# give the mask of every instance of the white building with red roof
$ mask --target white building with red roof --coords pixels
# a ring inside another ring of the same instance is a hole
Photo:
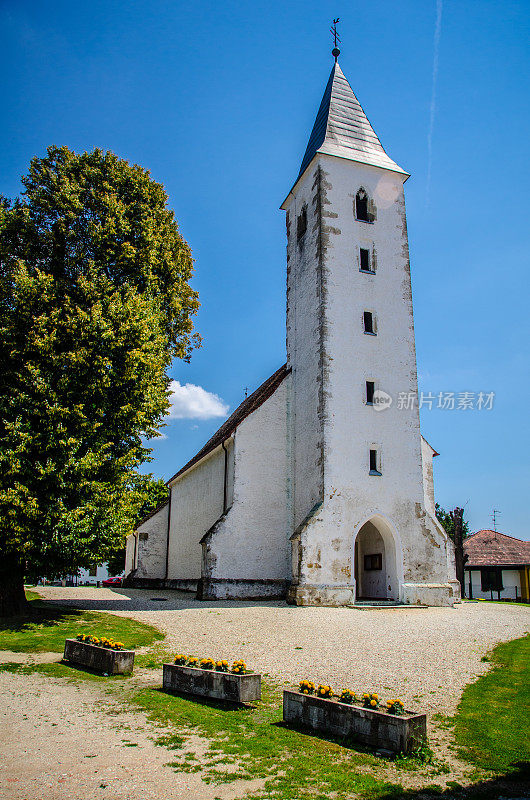
[[[471,599],[505,599],[530,601],[530,541],[524,541],[493,530],[484,529],[473,534],[464,541],[464,552],[467,559],[465,564],[466,582],[466,594]]]

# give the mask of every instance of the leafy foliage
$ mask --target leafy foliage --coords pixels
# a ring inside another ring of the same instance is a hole
[[[180,234],[163,187],[151,179],[148,171],[99,150],[78,155],[63,147],[50,147],[46,157],[32,159],[22,199],[0,201],[0,356],[5,367],[0,378],[0,403],[3,423],[0,432],[0,548],[15,563],[28,562],[36,572],[50,576],[108,558],[131,530],[141,506],[141,482],[135,468],[150,458],[146,440],[157,435],[168,408],[168,368],[173,357],[188,359],[195,343],[191,318],[198,308],[197,295],[189,286],[193,266],[190,250]]]
[[[161,478],[157,479],[151,474],[144,474],[132,473],[128,489],[130,506],[136,520],[141,519],[150,513],[168,497],[168,488]],[[120,546],[108,559],[108,565],[109,575],[118,575],[123,572],[126,552],[125,546]]]
[[[454,541],[455,527],[453,512],[447,511],[437,503],[435,505],[436,517],[445,530],[449,537]],[[464,518],[462,521],[462,532],[464,540],[470,535],[469,524]]]
[[[167,499],[169,495],[169,491],[165,483],[161,478],[155,479],[152,474],[142,475],[138,474],[133,477],[134,490],[136,493],[136,499],[140,504],[137,513],[137,517],[141,519],[151,513],[153,510]]]

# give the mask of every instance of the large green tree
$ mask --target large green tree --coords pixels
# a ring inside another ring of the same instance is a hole
[[[191,319],[198,307],[197,294],[188,285],[194,269],[190,249],[180,234],[163,187],[151,179],[149,172],[100,149],[78,155],[65,147],[49,147],[46,157],[32,159],[21,199],[0,201],[0,409],[0,616],[24,611],[23,573],[55,575],[108,558],[131,530],[139,507],[131,490],[138,465],[149,459],[148,439],[156,435],[168,408],[168,368],[173,357],[188,359],[197,340]]]

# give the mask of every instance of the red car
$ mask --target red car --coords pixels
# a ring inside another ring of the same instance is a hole
[[[123,581],[123,577],[118,576],[116,577],[110,577],[102,581],[102,586],[107,587],[117,587],[122,586]]]

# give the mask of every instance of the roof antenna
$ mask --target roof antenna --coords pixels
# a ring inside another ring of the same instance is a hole
[[[496,515],[501,513],[500,511],[494,508],[492,513],[493,525],[494,532],[497,532],[496,521]]]
[[[335,59],[336,63],[339,55],[340,55],[340,51],[338,48],[338,42],[340,45],[341,40],[336,27],[339,22],[339,18],[335,18],[337,19],[333,19],[333,24],[331,28],[330,27],[330,32],[333,37],[334,41],[334,49],[332,50],[332,54]]]

